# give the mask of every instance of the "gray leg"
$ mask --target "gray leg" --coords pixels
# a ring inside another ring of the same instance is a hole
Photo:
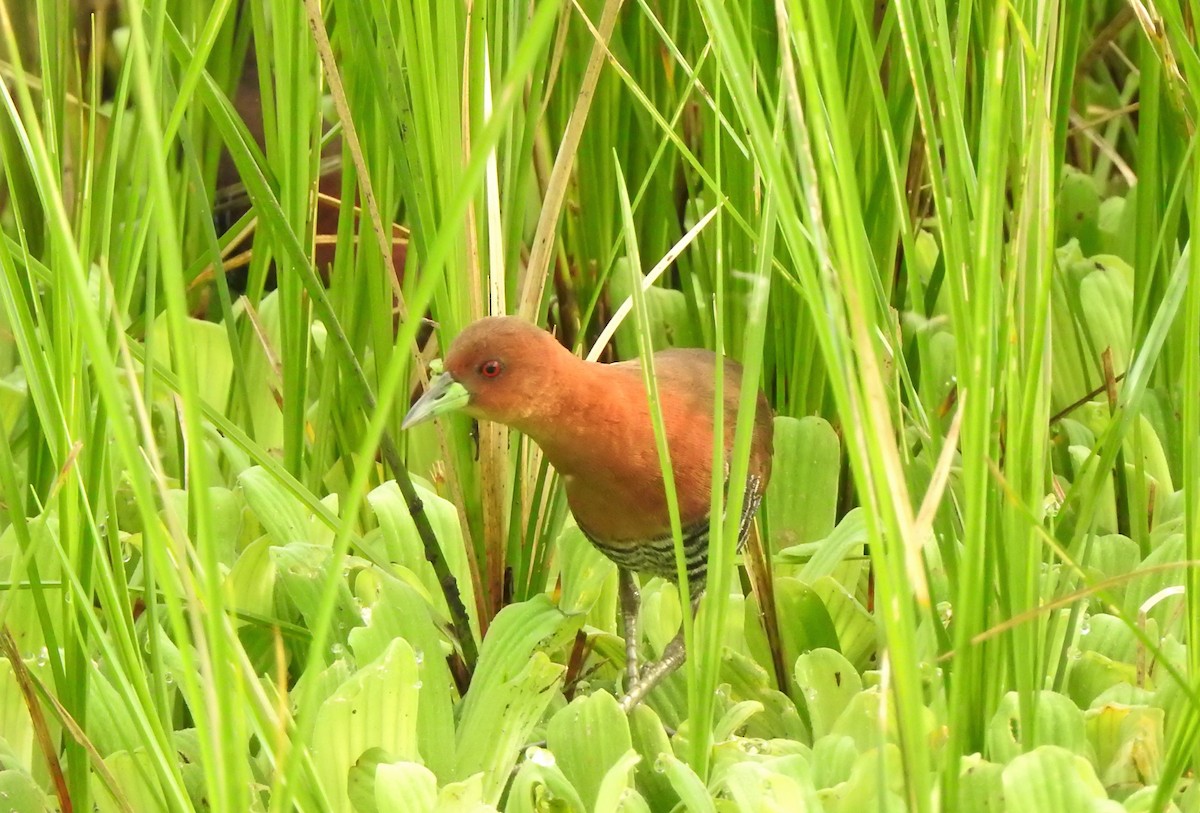
[[[620,703],[622,710],[627,712],[644,700],[647,695],[663,680],[679,668],[686,661],[685,635],[682,625],[680,630],[665,648],[660,659],[643,670],[640,679],[630,685]],[[692,601],[693,617],[699,605],[701,594],[697,594]]]
[[[619,587],[627,662],[626,667],[627,682],[626,687],[628,692],[637,685],[639,678],[637,651],[638,647],[638,616],[640,604],[640,593],[634,573],[624,568],[618,567]]]

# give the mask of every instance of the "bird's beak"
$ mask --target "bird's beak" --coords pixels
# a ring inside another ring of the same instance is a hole
[[[431,418],[465,407],[469,400],[469,394],[466,388],[454,379],[449,372],[443,372],[431,382],[429,387],[422,397],[413,405],[403,420],[401,428],[406,430]]]

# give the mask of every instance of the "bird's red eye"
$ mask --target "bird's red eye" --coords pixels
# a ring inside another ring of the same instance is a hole
[[[502,372],[502,364],[497,360],[489,360],[482,363],[479,368],[479,373],[486,378],[495,378]]]

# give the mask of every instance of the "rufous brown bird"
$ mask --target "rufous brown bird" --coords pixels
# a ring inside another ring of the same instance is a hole
[[[440,374],[405,416],[403,429],[454,409],[516,429],[535,441],[564,481],[569,506],[582,533],[618,566],[629,683],[622,704],[628,710],[686,658],[681,630],[657,662],[640,672],[637,663],[637,615],[640,598],[634,572],[678,580],[668,501],[654,434],[649,401],[638,361],[599,364],[577,358],[546,331],[515,317],[489,317],[470,324],[451,343]],[[653,361],[680,516],[690,592],[698,598],[705,584],[714,444],[714,353],[700,349],[671,349],[655,353]],[[760,391],[757,401],[738,547],[744,544],[771,473],[773,423],[770,406]],[[726,358],[723,379],[723,431],[727,468],[737,420],[742,366]]]

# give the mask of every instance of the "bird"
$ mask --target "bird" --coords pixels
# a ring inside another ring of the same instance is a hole
[[[402,420],[402,430],[453,411],[506,425],[533,439],[562,479],[569,507],[582,534],[617,566],[626,651],[626,688],[620,704],[626,711],[643,700],[653,687],[685,661],[682,629],[656,662],[640,670],[637,658],[637,620],[640,597],[635,573],[677,581],[678,575],[667,493],[653,429],[651,408],[638,360],[599,364],[577,357],[548,332],[519,317],[492,316],[469,323],[450,343],[438,374]],[[706,579],[714,446],[715,353],[701,348],[671,348],[654,353],[653,365],[673,475],[691,595],[698,601]],[[738,550],[744,545],[771,475],[773,413],[761,389],[756,400],[747,482],[739,526]],[[729,461],[738,414],[742,366],[726,357],[723,361],[723,432],[728,490]]]

